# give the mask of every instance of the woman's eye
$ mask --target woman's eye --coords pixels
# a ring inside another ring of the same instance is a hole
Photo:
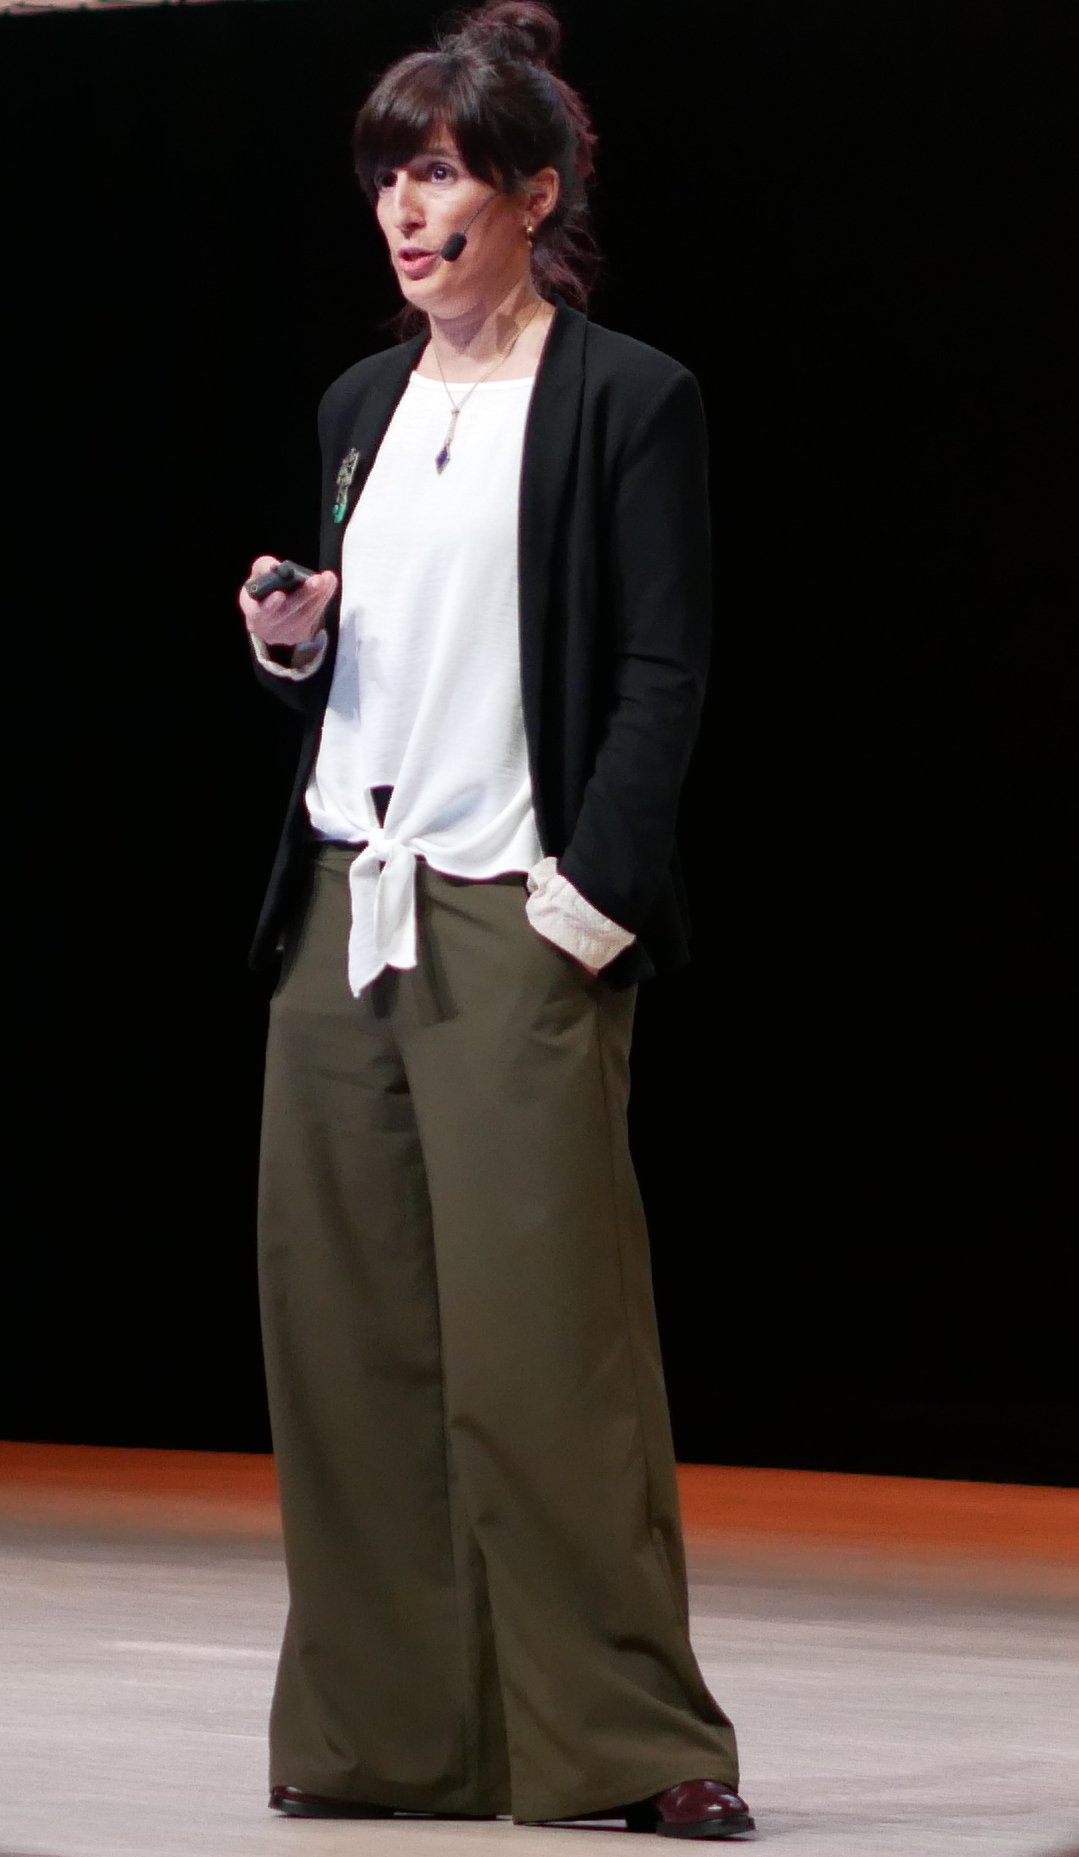
[[[395,183],[396,175],[394,170],[387,169],[376,172],[374,183],[377,191],[391,190]]]
[[[446,163],[438,162],[431,165],[429,169],[429,177],[435,180],[449,179],[452,175],[452,171]]]

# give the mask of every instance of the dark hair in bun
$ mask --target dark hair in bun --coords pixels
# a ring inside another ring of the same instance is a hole
[[[563,31],[551,9],[537,0],[493,0],[491,5],[478,7],[473,13],[463,13],[458,36],[474,40],[477,45],[486,41],[505,41],[505,50],[517,58],[530,58],[534,65],[544,65],[552,70],[563,39]]]
[[[494,0],[456,18],[432,50],[404,56],[381,76],[356,118],[352,148],[357,174],[370,200],[375,200],[375,177],[381,168],[403,166],[422,150],[432,132],[441,126],[452,134],[471,173],[511,194],[542,168],[553,167],[560,177],[559,198],[552,212],[537,229],[532,260],[533,284],[546,298],[558,293],[583,308],[598,269],[598,253],[590,230],[586,189],[593,172],[594,134],[582,99],[553,69],[562,40],[559,21],[543,0]]]
[[[509,56],[523,57],[550,70],[554,68],[560,48],[562,35],[560,24],[550,8],[538,0],[493,0],[488,4],[461,18],[458,36],[475,40],[478,44],[500,42]]]

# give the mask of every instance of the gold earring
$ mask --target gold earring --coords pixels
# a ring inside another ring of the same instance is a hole
[[[531,248],[534,242],[534,227],[531,221],[528,221],[525,226],[525,236]]]

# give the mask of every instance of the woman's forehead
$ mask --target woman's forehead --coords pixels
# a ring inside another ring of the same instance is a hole
[[[426,156],[439,156],[461,162],[463,158],[458,144],[452,133],[445,124],[435,124],[429,130],[417,152]]]
[[[422,158],[440,157],[464,164],[464,159],[458,144],[451,130],[443,123],[434,123],[426,129],[399,139],[394,149],[387,148],[385,154],[386,165],[401,165]]]

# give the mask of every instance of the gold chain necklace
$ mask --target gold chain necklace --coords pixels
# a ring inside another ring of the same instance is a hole
[[[471,383],[460,401],[454,401],[447,382],[439,355],[432,339],[431,345],[443,386],[452,409],[449,424],[442,447],[435,457],[436,470],[441,474],[450,460],[452,443],[460,414],[475,388],[486,381],[509,357],[521,336],[535,317],[541,305],[542,299],[538,299],[529,315],[517,329],[506,349],[499,354],[490,368],[475,381]]]

